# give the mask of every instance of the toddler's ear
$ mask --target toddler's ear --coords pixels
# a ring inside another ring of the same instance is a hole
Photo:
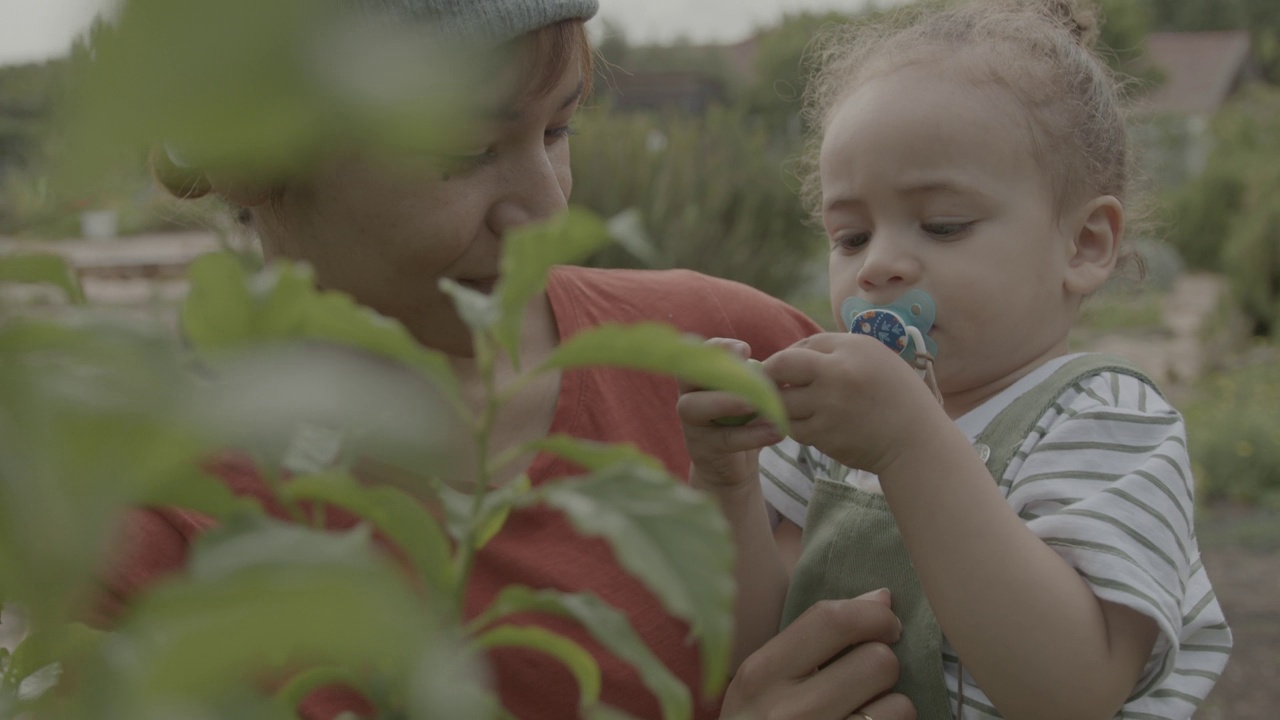
[[[1066,291],[1081,296],[1087,296],[1100,288],[1114,271],[1118,260],[1120,245],[1124,230],[1124,213],[1122,204],[1114,196],[1100,196],[1083,205],[1076,216],[1075,236],[1069,248],[1064,284]]]

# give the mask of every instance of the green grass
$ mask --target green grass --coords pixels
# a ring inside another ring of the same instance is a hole
[[[1083,331],[1098,334],[1103,334],[1144,329],[1157,330],[1162,329],[1163,317],[1162,305],[1163,295],[1152,292],[1139,292],[1137,293],[1107,293],[1090,298],[1083,307],[1079,327]]]
[[[1280,510],[1280,365],[1271,353],[1264,353],[1271,356],[1248,366],[1208,377],[1197,389],[1195,398],[1184,406],[1191,457],[1195,468],[1199,497],[1206,502],[1228,501]]]

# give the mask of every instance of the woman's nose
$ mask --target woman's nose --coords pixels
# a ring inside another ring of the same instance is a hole
[[[491,208],[489,222],[494,233],[501,236],[512,229],[528,223],[549,218],[566,209],[568,204],[568,168],[559,166],[545,150],[541,148],[536,154],[523,162],[513,163],[504,174],[504,188],[499,198]]]

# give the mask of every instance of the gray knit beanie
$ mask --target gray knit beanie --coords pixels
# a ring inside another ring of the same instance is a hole
[[[597,13],[598,0],[354,0],[361,10],[372,15],[383,15],[395,20],[428,22],[443,35],[463,40],[490,44],[498,44],[560,21],[575,19],[588,20]]]

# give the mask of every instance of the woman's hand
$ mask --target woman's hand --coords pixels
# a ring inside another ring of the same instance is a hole
[[[758,483],[758,451],[763,447],[779,442],[782,438],[773,427],[761,420],[739,425],[723,424],[725,418],[748,415],[754,409],[739,397],[726,392],[708,391],[682,384],[676,408],[682,423],[693,470],[690,479],[697,486],[710,491],[731,490]],[[712,337],[706,344],[721,347],[744,358],[749,357],[750,347],[742,341]]]
[[[744,661],[727,689],[720,720],[864,720],[915,720],[916,712],[910,701],[903,695],[888,694],[898,677],[898,663],[889,645],[899,640],[902,625],[890,609],[888,591],[878,591],[853,599],[826,601],[816,604]]]

